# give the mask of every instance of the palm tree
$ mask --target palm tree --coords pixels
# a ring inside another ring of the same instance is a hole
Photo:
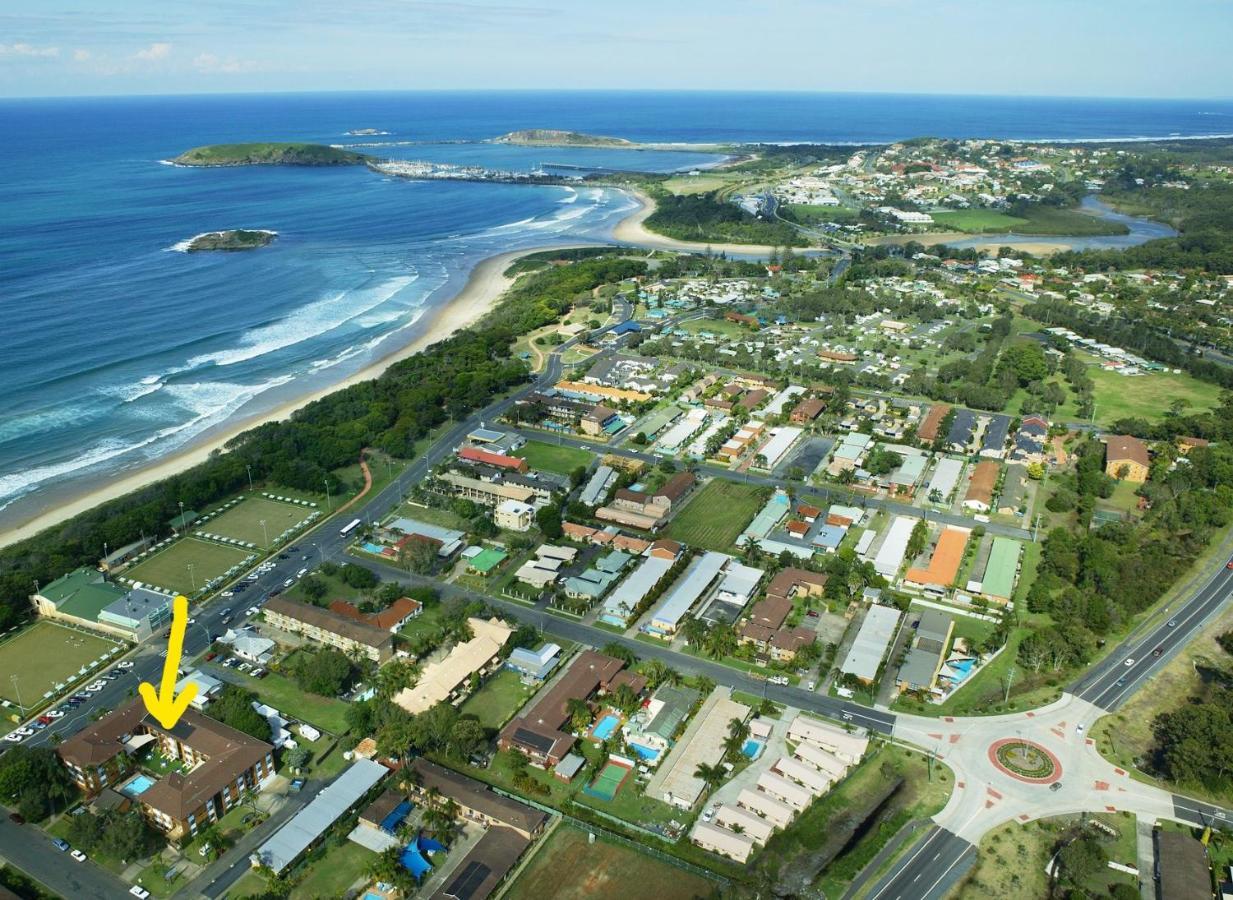
[[[570,718],[571,724],[576,731],[582,731],[590,724],[591,718],[591,710],[589,704],[584,700],[577,698],[572,698],[567,701],[566,710]]]
[[[667,681],[671,671],[669,667],[659,659],[653,659],[644,663],[641,667],[642,673],[647,680],[648,686],[653,690]]]
[[[702,780],[708,790],[714,790],[718,785],[722,783],[728,771],[720,764],[714,764],[700,763],[696,768],[694,772],[694,776]]]
[[[728,724],[728,732],[729,736],[736,737],[743,741],[747,738],[750,732],[750,727],[748,723],[745,719],[738,717],[733,717]]]

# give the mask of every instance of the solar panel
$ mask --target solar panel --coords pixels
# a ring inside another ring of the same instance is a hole
[[[554,739],[520,727],[515,729],[514,736],[515,740],[520,743],[533,749],[542,754],[549,752],[555,743]]]
[[[468,900],[479,888],[488,877],[491,871],[487,865],[477,861],[473,861],[465,866],[445,890],[445,894],[458,900]]]

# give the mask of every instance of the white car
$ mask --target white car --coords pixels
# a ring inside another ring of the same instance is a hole
[[[1129,667],[1133,666],[1136,661],[1132,658],[1127,658],[1124,663],[1124,666]]]
[[[72,849],[70,855],[76,862],[84,862],[87,858],[86,854],[78,849]]]
[[[257,615],[261,611],[259,606],[252,606],[247,610],[247,614],[251,616],[252,615]]]
[[[294,579],[289,578],[284,581],[283,586],[287,588],[291,587],[294,583]]]
[[[16,729],[16,733],[23,737],[28,737],[32,736],[36,732],[33,728],[26,726]]]
[[[123,669],[128,669],[133,667],[134,663],[131,661],[125,660],[117,663],[117,667]]]
[[[1084,730],[1084,726],[1082,723],[1078,723],[1075,730],[1077,734],[1082,734]]]
[[[19,732],[15,731],[10,733],[5,736],[5,740],[11,742],[17,743],[23,740],[23,736]]]
[[[234,591],[229,590],[221,592],[220,596],[225,598],[229,598],[234,596]]]
[[[146,900],[150,895],[148,891],[138,885],[134,885],[129,889],[129,894],[142,900]]]
[[[64,713],[58,710],[49,710],[46,714],[49,718],[56,719],[62,718],[64,715]]]

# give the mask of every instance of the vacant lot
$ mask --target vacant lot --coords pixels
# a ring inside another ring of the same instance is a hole
[[[1161,419],[1175,400],[1185,401],[1187,413],[1213,409],[1219,402],[1220,390],[1217,386],[1202,382],[1186,374],[1154,373],[1138,376],[1126,376],[1091,365],[1086,372],[1094,384],[1097,420],[1101,423],[1112,423],[1122,418],[1137,417],[1152,421]]]
[[[532,688],[524,686],[517,672],[505,669],[488,679],[476,693],[466,700],[461,708],[461,713],[465,715],[474,715],[483,726],[496,730],[500,728],[509,720],[534,692]]]
[[[123,574],[130,579],[190,596],[211,580],[224,574],[230,569],[243,563],[252,555],[251,551],[189,537],[174,543],[166,549],[144,560]]]
[[[58,684],[69,682],[83,666],[103,656],[118,643],[42,619],[0,645],[0,697],[16,703],[20,694],[21,702],[28,707],[34,706]],[[18,678],[15,686],[13,681],[15,674]]]
[[[204,524],[201,529],[210,533],[255,544],[260,547],[267,549],[280,543],[278,537],[286,531],[297,528],[309,518],[314,510],[308,507],[285,503],[257,496],[247,498],[235,506]]]
[[[553,445],[538,441],[530,441],[513,454],[516,456],[525,459],[531,468],[568,476],[576,467],[589,465],[595,455],[587,451],[573,447]]]
[[[625,900],[630,897],[655,895],[656,900],[691,900],[696,897],[709,897],[715,893],[715,885],[707,879],[635,850],[600,838],[591,844],[585,831],[569,826],[559,826],[546,840],[506,894],[509,900],[537,900],[548,897],[558,900]]]
[[[286,717],[304,721],[322,730],[338,735],[345,733],[347,729],[345,716],[347,704],[335,698],[316,695],[303,690],[291,679],[277,672],[271,672],[261,679],[255,679],[231,669],[227,680],[242,683],[243,687],[256,693],[263,702],[277,709]],[[313,742],[305,742],[308,749],[315,749]]]
[[[766,488],[714,479],[707,484],[670,523],[666,532],[667,536],[692,546],[717,551],[730,551],[740,534],[765,503],[767,496]]]

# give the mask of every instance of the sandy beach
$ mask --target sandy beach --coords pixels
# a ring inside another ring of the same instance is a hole
[[[503,273],[515,260],[532,253],[569,246],[563,244],[519,250],[484,259],[475,267],[461,291],[452,299],[442,304],[431,313],[421,335],[402,347],[339,382],[288,402],[277,408],[246,418],[238,419],[200,444],[158,460],[145,467],[94,487],[78,496],[57,504],[0,533],[0,547],[15,543],[107,501],[170,477],[206,460],[235,436],[264,422],[284,420],[302,407],[324,396],[354,384],[376,378],[390,366],[474,323],[482,317],[514,281]]]

